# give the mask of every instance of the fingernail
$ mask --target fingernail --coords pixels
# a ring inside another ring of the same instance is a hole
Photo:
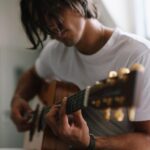
[[[64,97],[62,103],[62,105],[66,105],[65,104],[67,100],[67,97]]]
[[[64,97],[63,100],[63,102],[66,102],[67,101],[67,97]]]

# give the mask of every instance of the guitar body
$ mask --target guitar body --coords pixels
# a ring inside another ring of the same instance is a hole
[[[69,148],[67,144],[66,144],[53,134],[51,130],[46,126],[45,130],[44,128],[44,133],[42,146],[41,150],[69,150]]]
[[[66,96],[68,96],[67,97],[72,95],[78,91],[79,91],[79,89],[76,85],[69,83],[54,81],[50,84],[51,85],[46,84],[41,91],[40,95],[39,96],[40,98],[43,102],[44,103],[49,106],[54,105],[52,104],[56,103],[61,100]],[[69,149],[69,145],[66,144],[53,134],[49,127],[47,125],[44,130],[44,133],[42,145],[42,150],[67,150]]]

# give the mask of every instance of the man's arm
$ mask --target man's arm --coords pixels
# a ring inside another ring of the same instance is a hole
[[[29,105],[28,102],[39,92],[41,87],[42,87],[42,84],[44,84],[44,80],[39,77],[36,72],[34,67],[32,67],[32,68],[25,72],[21,77],[19,81],[13,97],[12,99],[11,106],[11,117],[13,121],[16,125],[17,129],[20,131],[25,131],[29,129],[31,125],[29,122],[28,122],[32,115],[32,110]]]
[[[61,138],[63,141],[76,147],[77,145],[77,149],[87,149],[90,139],[88,127],[83,117],[82,116],[81,112],[77,112],[73,113],[74,122],[73,124],[69,124],[68,118],[66,114],[65,113],[65,104],[63,104],[59,109],[55,106],[54,105],[48,114],[47,113],[46,119],[48,124],[51,128],[55,135]],[[95,149],[98,150],[150,150],[150,121],[147,121],[143,122],[138,122],[134,123],[135,129],[135,131],[131,133],[113,136],[106,137],[102,136],[100,137],[96,137],[96,145]],[[59,111],[59,120],[55,118],[58,113]]]
[[[147,121],[143,122],[138,122],[134,123],[135,125],[135,132],[126,134],[119,135],[115,136],[105,137],[96,137],[96,149],[99,150],[150,150],[150,121]]]
[[[21,98],[27,101],[31,100],[39,91],[41,87],[44,82],[43,79],[40,78],[37,74],[35,70],[35,67],[33,67],[24,73],[23,74],[20,79],[17,85],[12,101],[12,103],[16,100],[18,100],[18,98]]]

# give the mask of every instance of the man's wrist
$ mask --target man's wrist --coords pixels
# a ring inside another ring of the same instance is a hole
[[[11,108],[15,102],[16,102],[18,98],[19,97],[15,95],[12,99],[11,104]]]
[[[12,107],[14,103],[20,101],[20,100],[24,100],[21,96],[17,95],[15,95],[12,99],[11,103],[11,107]]]
[[[96,140],[94,135],[92,134],[90,134],[90,142],[87,148],[87,150],[95,150],[96,146]]]

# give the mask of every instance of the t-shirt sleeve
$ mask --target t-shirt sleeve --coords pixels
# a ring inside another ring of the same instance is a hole
[[[140,88],[140,97],[137,108],[136,109],[135,117],[135,121],[143,121],[150,120],[150,53],[147,53],[137,59],[135,62],[135,63],[139,63],[143,65],[145,69],[145,71],[142,78],[142,84],[141,82],[142,86]]]
[[[53,48],[53,44],[55,43],[50,43],[46,46],[45,46],[41,52],[41,53],[35,63],[35,67],[37,74],[41,77],[46,80],[50,80],[53,76],[53,72],[51,66],[52,59],[51,54],[51,49]]]

